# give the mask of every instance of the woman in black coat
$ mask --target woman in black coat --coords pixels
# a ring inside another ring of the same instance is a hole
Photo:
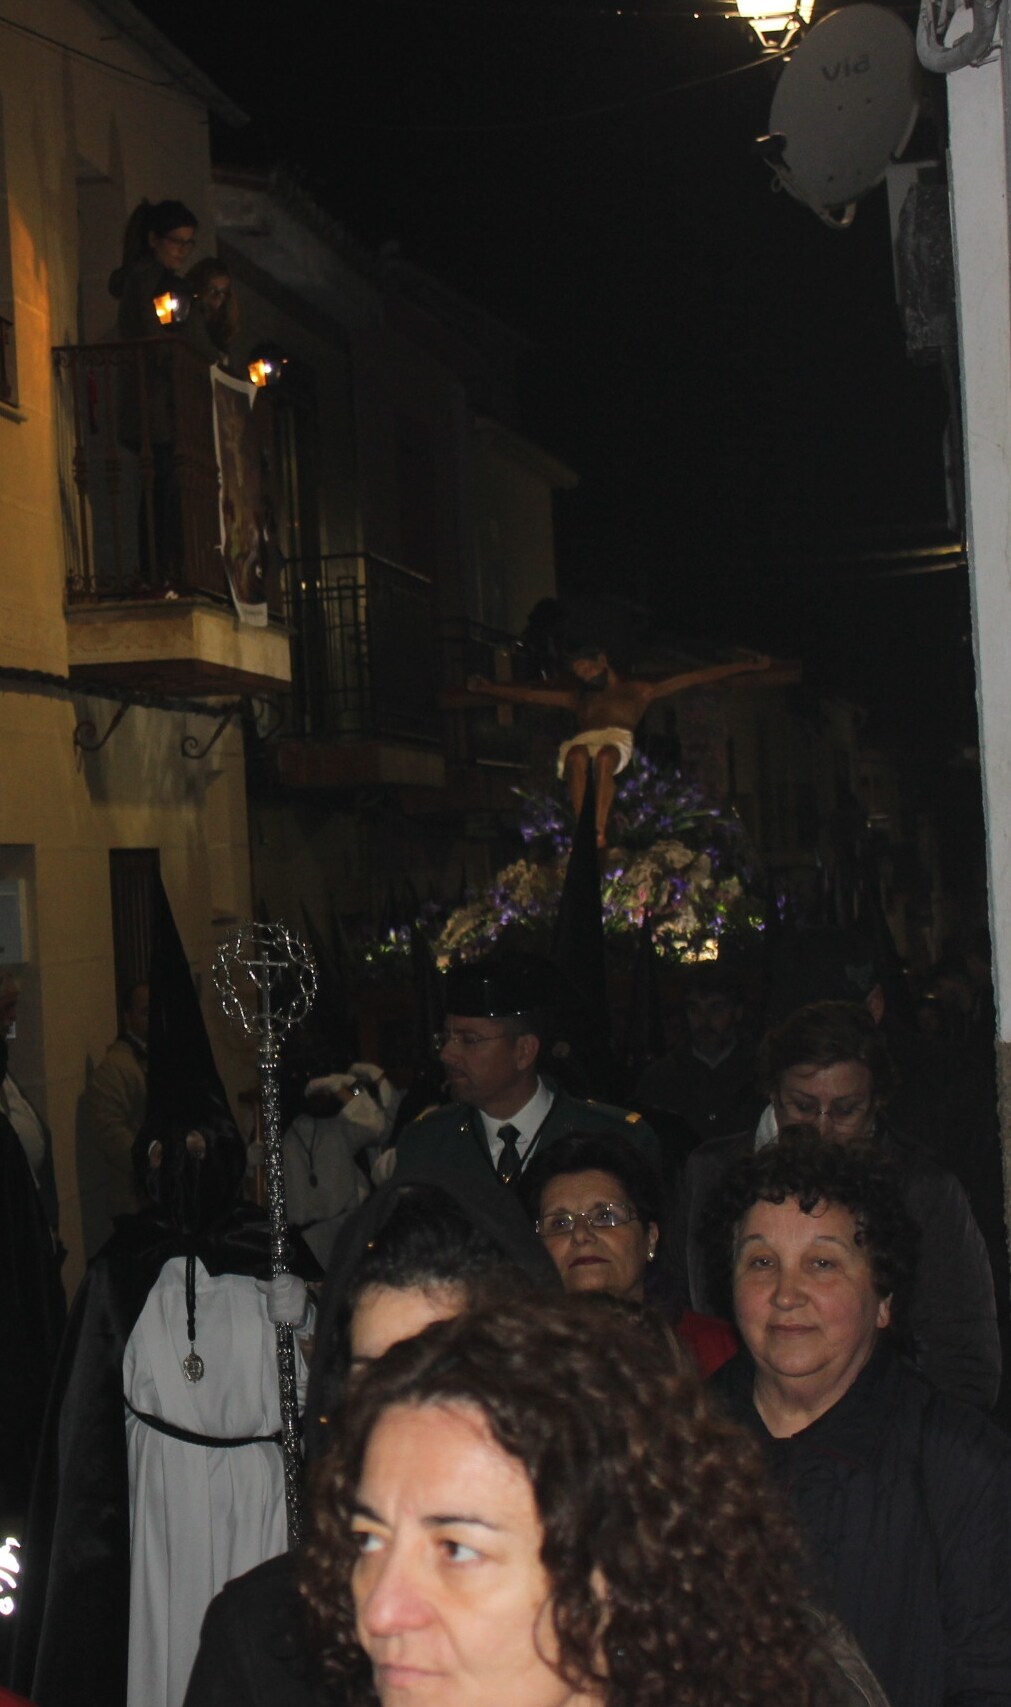
[[[509,1297],[521,1311],[542,1292],[560,1291],[556,1270],[515,1197],[501,1189],[494,1177],[460,1185],[451,1171],[434,1164],[402,1173],[385,1185],[346,1222],[338,1238],[321,1297],[306,1414],[306,1443],[310,1459],[325,1450],[352,1361],[369,1361],[397,1340],[418,1333],[425,1325],[491,1298]],[[293,1570],[298,1555],[287,1554],[264,1563],[228,1585],[209,1606],[184,1707],[330,1707],[334,1697],[313,1660]]]
[[[706,1235],[715,1281],[729,1287],[744,1349],[711,1379],[733,1417],[759,1437],[771,1473],[789,1498],[807,1548],[815,1587],[823,1601],[853,1632],[894,1707],[994,1707],[1011,1702],[1011,1443],[975,1410],[938,1392],[903,1359],[891,1332],[916,1260],[916,1234],[887,1163],[868,1152],[822,1139],[811,1128],[787,1128],[776,1142],[737,1164],[707,1206]]]

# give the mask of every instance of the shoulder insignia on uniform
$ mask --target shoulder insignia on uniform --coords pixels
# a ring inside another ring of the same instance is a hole
[[[638,1112],[631,1111],[626,1113],[624,1122],[633,1124],[641,1121],[642,1117]]]
[[[610,1119],[631,1123],[639,1122],[642,1118],[641,1114],[627,1111],[615,1105],[608,1104],[591,1098],[583,1099],[587,1107],[594,1109]]]

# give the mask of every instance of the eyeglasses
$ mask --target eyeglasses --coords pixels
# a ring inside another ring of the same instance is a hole
[[[475,1049],[484,1044],[491,1042],[510,1034],[501,1031],[491,1034],[476,1034],[472,1032],[442,1030],[434,1033],[432,1039],[436,1051],[440,1053],[448,1047],[452,1046],[467,1051]]]
[[[544,1239],[571,1235],[575,1231],[577,1223],[583,1222],[588,1228],[599,1229],[615,1228],[626,1225],[640,1218],[633,1204],[622,1202],[597,1204],[586,1212],[557,1211],[540,1218],[535,1223],[536,1232]]]
[[[169,233],[160,239],[160,240],[184,252],[190,252],[195,248],[196,242],[195,238],[182,238]]]
[[[858,1127],[866,1118],[872,1106],[871,1100],[864,1098],[840,1098],[823,1105],[816,1098],[798,1095],[788,1091],[779,1095],[778,1102],[790,1120],[802,1124],[816,1124],[822,1119],[840,1131]]]

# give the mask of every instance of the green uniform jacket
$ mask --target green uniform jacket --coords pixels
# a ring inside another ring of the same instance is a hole
[[[458,1164],[460,1180],[494,1171],[478,1111],[465,1104],[451,1104],[431,1111],[407,1127],[398,1141],[396,1171],[423,1166],[436,1159],[444,1162],[450,1157]],[[555,1098],[526,1159],[572,1132],[619,1132],[636,1144],[659,1174],[661,1166],[660,1144],[655,1133],[638,1114],[605,1104],[575,1099],[543,1074],[542,1081]]]

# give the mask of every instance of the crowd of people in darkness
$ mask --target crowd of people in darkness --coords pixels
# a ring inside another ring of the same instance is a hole
[[[981,980],[944,971],[958,992],[943,1036],[879,977],[873,953],[852,931],[783,934],[762,991],[739,957],[680,969],[678,1041],[644,1069],[624,1108],[575,1094],[578,1037],[561,1023],[562,982],[548,961],[504,950],[447,971],[428,1108],[374,1062],[338,1063],[307,1081],[282,1138],[289,1213],[288,1272],[273,1277],[267,1215],[248,1195],[261,1154],[233,1121],[167,900],[157,888],[149,979],[123,990],[120,1033],[92,1077],[80,1137],[103,1163],[110,1235],[95,1251],[64,1328],[49,1133],[1,1058],[0,1156],[13,1249],[8,1280],[25,1319],[4,1315],[24,1426],[4,1425],[4,1521],[24,1545],[0,1551],[0,1588],[10,1588],[10,1686],[36,1707],[498,1707],[889,1707],[1011,1707],[1011,1447],[1001,1389],[1007,1289],[993,1205],[980,1204],[997,1130],[976,1122],[995,1089],[979,1034],[990,1010]],[[302,1538],[289,1549],[275,1336],[291,1328],[304,1467]],[[18,991],[0,987],[10,1021]]]
[[[153,880],[149,967],[120,991],[119,1028],[81,1097],[77,1159],[87,1271],[67,1310],[52,1137],[21,1070],[18,981],[0,972],[0,1363],[0,1655],[0,1707],[841,1707],[1011,1707],[1011,1398],[1005,1378],[1011,1300],[994,1056],[995,1018],[987,940],[979,935],[911,981],[854,929],[831,927],[770,931],[760,962],[739,945],[669,974],[669,1047],[636,1059],[623,1107],[594,1098],[604,1033],[548,959],[503,948],[440,974],[428,1059],[409,1075],[336,1052],[300,1078],[270,1174],[284,1173],[288,1244],[283,1272],[260,1193],[264,1143],[235,1122],[165,891]],[[184,554],[170,335],[225,372],[234,358],[239,313],[227,262],[196,253],[198,217],[180,200],[136,207],[110,285],[122,341],[116,433],[146,468],[135,591],[173,598]],[[469,683],[483,697],[554,705],[577,718],[558,760],[578,813],[595,774],[597,844],[647,702],[769,662],[753,658],[649,685],[619,677],[597,645],[576,654],[567,688]],[[277,1345],[289,1346],[301,1485],[286,1462]]]

